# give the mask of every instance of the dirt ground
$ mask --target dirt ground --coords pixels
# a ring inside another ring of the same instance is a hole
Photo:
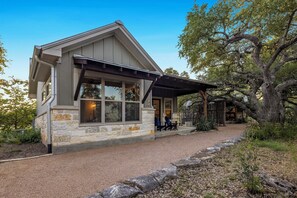
[[[199,151],[222,141],[239,135],[245,130],[245,125],[239,125],[233,124],[226,127],[220,127],[218,131],[213,131],[205,133],[197,133],[185,136],[175,136],[160,138],[154,141],[137,143],[128,145],[122,145],[63,154],[40,158],[21,161],[4,163],[0,164],[0,197],[65,197],[83,197],[105,188],[119,181],[133,177],[147,174],[153,170],[168,166],[170,163],[192,155]]]
[[[47,148],[41,143],[30,143],[26,144],[19,144],[21,145],[15,144],[0,144],[0,160],[6,159],[19,158],[30,157],[35,156],[42,155],[47,153]]]
[[[241,197],[259,198],[266,197],[297,197],[297,191],[293,194],[289,194],[264,183],[266,182],[261,182],[261,192],[254,194],[249,193],[244,184],[242,172],[242,167],[240,162],[239,151],[243,151],[247,148],[245,143],[241,143],[230,148],[224,149],[213,158],[204,161],[196,167],[186,168],[179,170],[178,178],[166,181],[162,186],[146,194],[140,195],[137,197],[142,198],[160,197],[165,198],[181,197],[184,198],[191,198],[206,197],[210,198],[219,197],[232,197],[236,198]],[[265,173],[276,178],[288,181],[297,187],[297,160],[293,158],[297,156],[293,151],[275,151],[269,148],[264,148],[256,147],[255,152],[257,157],[256,162],[259,170],[255,171],[255,175],[266,172]]]

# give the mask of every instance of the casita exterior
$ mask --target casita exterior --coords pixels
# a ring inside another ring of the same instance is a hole
[[[48,147],[49,151],[55,153],[86,148],[127,143],[146,140],[153,140],[155,136],[155,118],[163,120],[165,115],[173,119],[177,110],[177,96],[203,91],[205,93],[206,89],[216,87],[207,83],[166,75],[129,32],[120,21],[99,28],[76,35],[44,45],[34,47],[33,57],[30,61],[29,90],[29,97],[37,99],[37,116],[35,120],[35,127],[40,128],[42,136],[42,142]]]

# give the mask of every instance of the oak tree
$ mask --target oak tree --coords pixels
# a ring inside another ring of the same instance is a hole
[[[187,14],[187,24],[179,38],[180,56],[186,58],[193,72],[206,71],[209,80],[216,82],[222,88],[221,92],[235,103],[234,104],[244,109],[246,113],[260,123],[269,122],[285,122],[285,108],[289,97],[292,97],[294,88],[297,86],[297,79],[296,77],[297,67],[296,63],[297,59],[297,1],[293,0],[260,0],[256,1],[236,0],[221,0],[211,7],[205,5],[199,6],[195,4],[191,11]],[[286,73],[287,69],[295,72],[281,76],[281,72]]]

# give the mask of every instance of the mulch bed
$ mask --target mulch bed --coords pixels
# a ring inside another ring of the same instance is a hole
[[[40,155],[47,154],[47,148],[41,143],[37,143],[19,144],[21,145],[13,144],[8,144],[2,143],[4,144],[0,144],[0,160],[9,159],[20,158],[36,156]]]
[[[238,152],[240,149],[244,148],[244,143],[241,143],[232,147],[224,149],[213,158],[204,161],[196,167],[186,168],[182,168],[178,170],[178,178],[165,181],[165,183],[158,188],[146,194],[138,195],[138,197],[143,197],[147,198],[154,197],[170,198],[175,197],[189,198],[198,197],[206,197],[210,198],[215,197],[297,197],[297,193],[289,195],[263,183],[263,192],[260,194],[250,194],[246,189],[243,183]],[[258,156],[257,161],[259,169],[258,173],[263,171],[272,176],[288,181],[297,186],[297,166],[296,153],[291,153],[287,151],[274,151],[268,148],[263,148],[257,147],[256,150]]]

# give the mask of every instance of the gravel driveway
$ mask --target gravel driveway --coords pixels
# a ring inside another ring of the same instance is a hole
[[[220,127],[219,131],[215,131],[204,133],[200,133],[184,136],[175,136],[160,138],[154,141],[137,143],[128,145],[122,145],[63,154],[47,157],[0,164],[0,197],[44,197],[83,197],[109,186],[120,180],[142,175],[147,174],[153,170],[168,166],[170,162],[173,162],[192,155],[198,151],[222,141],[240,135],[245,128],[245,125],[230,125],[226,127]]]

